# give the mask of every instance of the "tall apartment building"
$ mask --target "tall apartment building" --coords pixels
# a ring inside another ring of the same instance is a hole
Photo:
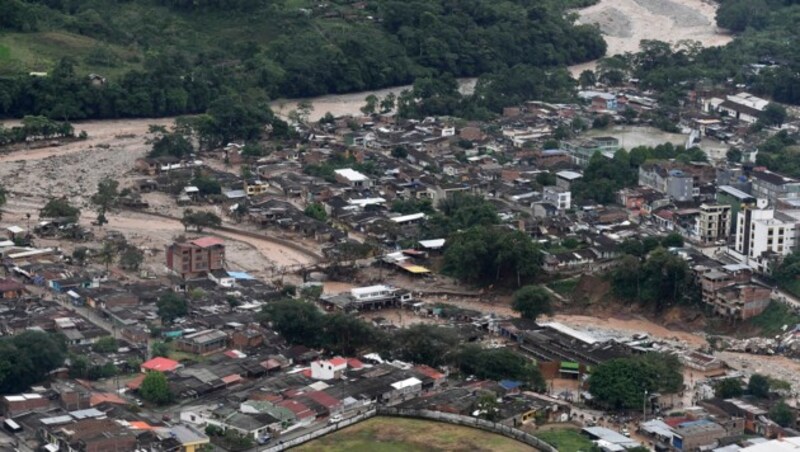
[[[175,273],[185,278],[191,278],[206,275],[211,272],[224,269],[225,257],[225,248],[223,240],[215,237],[205,237],[187,242],[176,242],[167,247],[166,258],[166,263],[168,268]]]
[[[719,185],[716,199],[719,204],[726,204],[731,206],[731,220],[729,223],[729,233],[735,234],[736,228],[736,223],[739,213],[745,209],[756,207],[757,202],[756,198],[745,192],[735,187],[728,185]]]
[[[730,234],[731,214],[732,210],[730,205],[716,204],[701,204],[698,220],[698,235],[700,240],[704,243],[712,243],[716,241],[726,239]]]
[[[569,210],[571,207],[571,192],[568,190],[553,186],[548,186],[544,188],[542,197],[543,201],[547,202],[557,207],[559,211]]]
[[[782,211],[771,209],[745,209],[737,215],[736,238],[734,249],[742,261],[759,271],[768,273],[770,264],[795,250],[797,244],[798,224],[800,220],[800,210]]]

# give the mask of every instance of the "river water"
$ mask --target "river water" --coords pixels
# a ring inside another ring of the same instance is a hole
[[[305,99],[279,99],[270,103],[272,110],[277,114],[284,117],[291,111],[296,109],[299,102],[305,100],[310,102],[314,109],[309,116],[309,120],[317,121],[329,111],[334,117],[349,115],[356,116],[361,114],[360,108],[364,107],[366,97],[374,95],[381,99],[393,92],[397,97],[404,90],[411,90],[413,85],[405,85],[377,90],[345,94],[326,95]],[[462,78],[457,80],[459,85],[459,91],[466,96],[473,93],[478,78]]]

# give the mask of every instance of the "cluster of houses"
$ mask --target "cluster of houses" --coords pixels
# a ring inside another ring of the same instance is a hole
[[[0,245],[3,272],[0,281],[0,331],[7,336],[31,329],[61,333],[73,353],[84,356],[93,370],[111,366],[127,378],[109,385],[70,376],[66,366],[53,372],[51,384],[2,398],[0,405],[15,437],[48,450],[198,450],[210,441],[208,430],[232,431],[263,444],[332,420],[351,417],[379,405],[479,416],[474,402],[485,392],[500,400],[498,421],[513,428],[532,422],[575,420],[572,403],[593,404],[584,384],[594,365],[654,350],[678,354],[687,367],[712,378],[727,374],[723,363],[712,356],[642,336],[623,339],[601,339],[556,322],[540,323],[421,303],[411,292],[379,281],[317,299],[321,308],[351,313],[397,307],[434,317],[470,341],[493,338],[535,361],[545,379],[576,380],[579,390],[550,396],[521,391],[522,382],[451,380],[447,370],[383,359],[376,354],[354,357],[329,356],[303,346],[292,346],[256,315],[267,304],[286,296],[281,287],[228,267],[225,242],[217,237],[180,237],[164,249],[164,276],[149,280],[129,278],[73,262],[57,248],[36,247],[26,229],[12,225]],[[710,313],[740,321],[763,313],[775,293],[759,279],[796,248],[800,219],[800,182],[749,163],[716,165],[665,160],[644,162],[638,169],[638,185],[617,191],[615,204],[579,203],[573,195],[590,160],[598,154],[612,159],[623,143],[612,135],[548,141],[564,123],[603,115],[629,123],[629,109],[641,115],[655,110],[657,102],[633,88],[616,91],[581,91],[584,105],[531,102],[508,108],[491,124],[447,119],[402,120],[390,115],[336,119],[331,123],[297,126],[303,139],[267,149],[264,156],[245,156],[242,143],[231,143],[208,156],[243,168],[240,176],[199,159],[139,158],[135,168],[141,175],[122,205],[146,209],[148,192],[158,190],[172,195],[179,206],[214,204],[248,230],[271,229],[292,240],[307,240],[329,250],[358,236],[380,243],[377,264],[413,278],[432,274],[432,259],[446,248],[448,237],[431,236],[423,226],[437,205],[463,193],[489,199],[505,225],[525,232],[544,249],[543,270],[552,275],[597,274],[617,264],[624,240],[675,232],[690,245],[669,250],[688,262]],[[712,395],[698,397],[696,406],[680,408],[684,415],[642,422],[639,432],[667,450],[744,450],[757,444],[727,441],[746,432],[766,438],[799,434],[770,421],[767,408],[743,399],[716,400]],[[745,143],[747,129],[768,103],[747,93],[693,92],[698,112],[686,119],[691,141],[701,135],[732,144]],[[139,391],[147,373],[162,373],[182,405],[165,416],[137,406]],[[91,240],[91,232],[64,219],[46,219],[32,231],[40,237]],[[604,450],[616,451],[634,447],[640,442],[596,425],[583,431]],[[171,291],[186,299],[186,314],[163,323],[156,302]],[[672,394],[652,394],[644,407],[659,415],[677,407]],[[93,346],[113,334],[119,342],[116,352],[97,352]],[[153,341],[169,341],[171,356],[153,356]],[[330,250],[333,262],[351,260]]]

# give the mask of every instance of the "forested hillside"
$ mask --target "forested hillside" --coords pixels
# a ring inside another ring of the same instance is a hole
[[[605,53],[605,44],[595,27],[576,25],[567,8],[592,4],[595,0],[371,0],[365,1],[247,0],[0,0],[0,116],[40,114],[62,119],[162,116],[206,111],[214,100],[231,92],[256,100],[349,92],[410,83],[417,79],[446,73],[458,77],[498,72],[519,64],[545,69],[596,59]],[[31,72],[46,72],[48,76],[27,75]],[[100,75],[90,83],[88,73]]]

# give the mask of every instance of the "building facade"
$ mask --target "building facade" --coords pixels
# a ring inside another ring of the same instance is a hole
[[[746,209],[737,215],[736,237],[734,250],[743,262],[761,272],[768,273],[770,264],[795,250],[797,240],[797,225],[800,220],[800,211],[777,211],[773,209]]]
[[[698,219],[698,229],[699,239],[704,243],[712,243],[717,241],[726,239],[730,234],[731,224],[731,206],[720,204],[702,204],[700,207],[700,213]]]
[[[225,259],[225,247],[224,243],[221,239],[213,237],[205,237],[188,242],[177,242],[167,247],[166,258],[166,262],[167,266],[170,270],[184,278],[203,276],[211,272],[224,269]]]

